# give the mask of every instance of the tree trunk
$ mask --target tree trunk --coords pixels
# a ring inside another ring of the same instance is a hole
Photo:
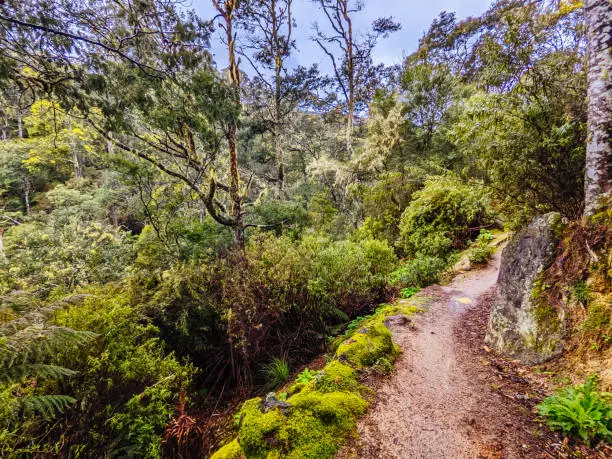
[[[352,155],[352,148],[354,124],[355,110],[356,85],[355,84],[355,66],[353,44],[353,32],[352,21],[348,9],[348,1],[343,2],[343,12],[344,18],[347,24],[347,33],[345,41],[346,47],[347,72],[348,76],[348,111],[346,133],[346,148],[350,158]]]
[[[23,126],[21,113],[19,110],[17,114],[18,132],[18,138],[23,138]]]
[[[281,198],[283,193],[284,181],[284,172],[283,155],[281,141],[281,135],[282,111],[281,102],[282,93],[281,80],[282,60],[279,49],[277,47],[277,52],[275,68],[275,97],[274,120],[274,128],[273,135],[274,139],[275,159],[278,172],[277,183],[278,197]]]
[[[78,155],[78,152],[76,143],[72,129],[72,119],[69,115],[69,128],[70,132],[69,137],[69,148],[71,153],[73,166],[74,170],[75,179],[78,180],[82,178],[82,171]]]
[[[234,221],[234,241],[236,245],[240,250],[244,250],[245,240],[244,220],[242,210],[242,198],[239,173],[238,169],[237,146],[237,132],[238,128],[237,123],[233,122],[229,127],[227,136],[229,151],[229,172],[231,208],[231,216]],[[227,39],[230,68],[230,82],[234,92],[235,103],[239,112],[241,108],[240,85],[240,76],[239,69],[235,53],[235,39],[232,26],[233,15],[237,6],[233,0],[226,3],[226,35]]]
[[[612,149],[611,145],[612,117],[612,56],[611,52],[612,30],[612,5],[610,0],[585,0],[586,32],[587,36],[588,58],[588,130],[586,150],[585,195],[585,216],[593,215],[604,203],[605,198],[609,198],[611,187]]]
[[[24,200],[26,215],[29,215],[31,210],[30,198],[31,186],[30,182],[28,178],[25,178],[24,189]]]
[[[0,263],[4,264],[8,264],[8,259],[5,252],[4,245],[4,234],[5,230],[4,228],[0,228]]]

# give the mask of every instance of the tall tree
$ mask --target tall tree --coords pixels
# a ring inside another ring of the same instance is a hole
[[[323,30],[315,22],[314,29],[315,35],[313,39],[319,46],[332,63],[337,86],[344,99],[347,119],[346,130],[346,148],[348,153],[352,153],[353,135],[356,114],[370,99],[376,82],[382,70],[381,66],[374,66],[372,62],[372,53],[380,37],[386,37],[391,33],[399,30],[402,27],[391,18],[377,18],[372,25],[372,30],[365,35],[360,37],[355,31],[353,21],[354,15],[363,9],[365,2],[348,0],[312,0],[319,5],[326,18],[331,31],[327,32]]]
[[[608,0],[585,0],[584,5],[585,10],[588,56],[588,134],[586,152],[585,196],[585,216],[593,215],[602,204],[602,200],[609,196],[612,188],[612,50],[612,3]]]
[[[253,59],[249,59],[258,75],[258,81],[269,90],[272,96],[272,103],[269,110],[270,114],[271,129],[275,160],[277,171],[276,183],[279,197],[283,194],[284,174],[282,135],[285,119],[294,107],[289,107],[288,112],[283,106],[283,102],[290,96],[290,91],[285,91],[287,76],[286,61],[295,45],[292,35],[294,24],[292,13],[292,6],[293,0],[254,0],[245,2],[243,14],[243,25],[249,33],[247,51],[251,51]],[[271,71],[272,75],[271,82],[264,74],[265,69]]]
[[[236,53],[236,33],[234,29],[237,19],[237,15],[240,5],[240,0],[227,0],[223,1],[211,0],[223,21],[220,25],[225,34],[225,39],[228,50],[229,65],[228,72],[233,101],[238,113],[241,109],[241,77],[238,59]],[[237,138],[238,126],[236,118],[227,125],[226,134],[229,151],[229,191],[231,203],[230,215],[234,222],[234,239],[238,248],[244,248],[245,236],[244,219],[242,207],[243,196],[241,188],[238,166]]]

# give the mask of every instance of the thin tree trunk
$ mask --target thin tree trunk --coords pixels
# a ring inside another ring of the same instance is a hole
[[[588,131],[586,151],[585,198],[585,216],[589,216],[595,213],[604,203],[605,198],[609,198],[611,187],[612,149],[611,145],[612,119],[612,56],[611,52],[612,30],[612,3],[608,0],[585,0],[586,29],[588,52]]]
[[[30,182],[28,178],[25,178],[24,191],[24,201],[26,214],[29,215],[31,210],[30,198],[31,186]]]
[[[4,264],[8,264],[8,259],[5,252],[4,245],[4,234],[5,230],[4,228],[0,228],[0,263]]]
[[[72,119],[69,115],[69,125],[70,135],[69,146],[71,154],[74,171],[75,179],[80,180],[82,177],[82,171],[78,155],[77,147],[72,129]]]
[[[21,113],[19,110],[17,114],[18,132],[18,136],[19,138],[23,138],[23,126]]]
[[[281,141],[281,129],[282,115],[281,111],[282,85],[281,73],[283,61],[282,60],[282,52],[277,43],[276,49],[275,68],[275,96],[274,119],[274,129],[273,133],[274,141],[275,157],[278,174],[277,180],[278,198],[282,197],[284,184],[284,172],[283,155]],[[276,28],[276,23],[274,23],[274,36],[278,36],[278,31]],[[275,7],[273,4],[274,11],[275,13]]]
[[[343,14],[348,28],[346,40],[345,39],[346,47],[347,68],[348,78],[348,112],[346,132],[346,148],[349,155],[352,155],[352,146],[354,125],[355,109],[355,71],[353,45],[353,34],[352,21],[348,9],[348,1],[345,1],[343,5]]]
[[[227,136],[229,149],[229,166],[230,198],[232,202],[231,211],[231,215],[234,221],[234,241],[236,245],[240,250],[244,249],[245,241],[244,220],[242,210],[242,199],[238,167],[237,148],[237,132],[238,128],[237,123],[233,122],[229,127]],[[233,15],[237,7],[235,0],[228,0],[226,3],[226,36],[228,45],[230,80],[231,85],[234,91],[234,97],[236,106],[239,112],[241,107],[240,86],[240,75],[235,53],[235,38],[233,32]]]

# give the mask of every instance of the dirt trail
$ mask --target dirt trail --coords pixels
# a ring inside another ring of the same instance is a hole
[[[496,284],[501,254],[499,249],[494,258],[486,268],[459,276],[447,287],[433,286],[425,290],[422,295],[435,298],[428,311],[415,317],[412,326],[397,326],[392,329],[395,340],[403,350],[390,377],[379,382],[376,388],[377,396],[371,409],[358,425],[359,439],[348,444],[339,454],[339,458],[466,458],[489,457],[541,457],[529,440],[532,431],[537,428],[524,408],[507,400],[492,383],[489,365],[474,348],[482,348],[486,312],[482,314],[476,330],[470,330],[472,319],[465,320],[469,314],[473,314],[482,302],[492,299],[492,294],[484,294]]]

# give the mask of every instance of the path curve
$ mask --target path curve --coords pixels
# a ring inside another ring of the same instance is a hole
[[[348,442],[337,458],[467,458],[490,457],[525,457],[525,445],[521,442],[529,423],[528,417],[496,392],[487,378],[480,373],[486,372],[486,363],[477,357],[472,348],[480,343],[481,336],[467,344],[458,327],[466,327],[461,319],[479,303],[496,284],[502,250],[498,250],[489,264],[484,269],[457,276],[449,286],[432,286],[422,291],[421,296],[435,297],[427,312],[416,316],[411,326],[394,326],[392,330],[394,339],[404,352],[396,362],[392,375],[376,384],[376,398],[369,412],[358,424],[358,440]]]

